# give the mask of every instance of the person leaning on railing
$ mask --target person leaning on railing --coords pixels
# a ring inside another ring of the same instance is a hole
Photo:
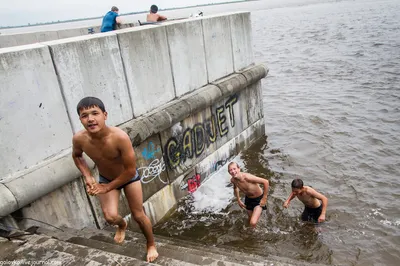
[[[101,29],[101,32],[106,32],[114,30],[116,30],[118,25],[122,24],[122,21],[118,14],[119,10],[116,6],[114,6],[110,9],[112,10],[108,12],[107,13],[103,18]]]

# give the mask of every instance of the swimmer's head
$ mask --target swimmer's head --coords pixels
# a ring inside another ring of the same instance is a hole
[[[150,12],[155,14],[156,13],[158,12],[158,8],[157,5],[152,5],[150,9]]]
[[[228,170],[229,174],[233,177],[235,177],[240,173],[240,169],[239,165],[235,162],[230,162],[228,165]]]
[[[82,99],[81,99],[77,106],[77,112],[79,116],[82,110],[85,110],[93,107],[97,107],[104,113],[105,111],[106,113],[104,104],[99,98],[93,97],[86,97]]]
[[[95,134],[101,131],[106,127],[105,121],[107,120],[107,113],[104,106],[103,102],[99,99],[95,97],[85,97],[78,103],[77,108],[78,115],[80,120],[82,124],[89,134]]]
[[[112,6],[111,11],[118,13],[119,11],[119,10],[116,6]]]
[[[293,194],[296,195],[300,193],[303,187],[303,181],[300,179],[294,179],[291,184]]]

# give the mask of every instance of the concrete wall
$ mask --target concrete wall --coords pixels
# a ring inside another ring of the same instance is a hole
[[[0,101],[0,153],[0,217],[16,211],[22,216],[40,219],[54,225],[64,225],[72,227],[96,226],[102,228],[105,224],[97,197],[86,196],[80,175],[71,158],[71,140],[73,133],[82,128],[76,113],[76,105],[83,96],[96,96],[103,100],[109,113],[108,124],[121,127],[130,136],[137,155],[137,166],[142,178],[144,199],[152,202],[146,209],[152,213],[152,221],[156,222],[181,196],[196,187],[196,183],[211,173],[214,166],[204,167],[206,158],[225,162],[229,156],[222,155],[221,149],[231,142],[230,155],[249,145],[248,136],[259,136],[263,134],[263,124],[260,79],[266,76],[267,70],[262,66],[253,66],[252,60],[249,12],[223,15],[126,29],[109,33],[77,37],[31,45],[0,49],[0,76],[3,82]],[[122,196],[119,208],[122,214],[129,214],[129,207]],[[167,200],[158,206],[156,201],[164,196]],[[96,171],[92,162],[88,160],[90,166]]]
[[[59,30],[49,31],[44,31],[24,33],[14,34],[4,34],[0,35],[0,48],[3,48],[31,44],[62,39],[86,35],[89,35],[89,32],[93,32],[95,34],[100,33],[101,26],[97,25],[80,28],[76,28]],[[125,23],[120,25],[119,29],[122,29],[131,27],[138,26],[138,23]]]
[[[241,90],[235,89],[232,94],[226,93],[212,96],[216,103],[180,121],[171,121],[165,130],[159,127],[159,132],[149,137],[134,148],[138,158],[137,167],[141,177],[145,210],[151,219],[152,223],[157,223],[177,202],[181,198],[196,189],[207,177],[225,164],[242,150],[248,147],[258,138],[264,135],[264,120],[262,116],[262,111],[259,111],[261,99],[249,98],[261,92],[260,80],[254,84],[250,84]],[[35,219],[57,226],[64,226],[76,228],[91,227],[103,228],[107,225],[102,215],[99,198],[87,196],[84,189],[83,179],[79,178],[71,182],[31,203],[13,214],[17,217],[27,217]],[[130,217],[130,211],[125,197],[121,194],[119,206],[120,215]],[[136,118],[120,126],[132,137],[131,126],[136,124]],[[34,225],[41,225],[29,220],[22,220],[17,224],[24,228]],[[135,222],[130,222],[131,227],[136,228]],[[9,182],[7,186],[14,187],[13,183]],[[197,95],[194,91],[188,97]],[[248,106],[244,110],[237,107]],[[97,176],[95,168],[93,174]],[[222,90],[216,85],[217,90]]]
[[[0,102],[0,175],[3,179],[10,175],[33,166],[56,154],[70,147],[72,132],[59,85],[52,62],[50,52],[47,46],[39,44],[23,47],[14,47],[0,50],[0,78],[2,82]]]
[[[88,95],[95,95],[104,101],[108,114],[108,123],[111,125],[117,125],[133,118],[133,114],[131,102],[123,67],[117,37],[115,33],[104,33],[67,39],[46,43],[50,48],[53,58],[55,68],[58,74],[59,83],[63,93],[68,112],[73,126],[74,132],[83,129],[80,122],[77,118],[76,106],[80,99]]]
[[[117,35],[120,44],[121,54],[125,69],[129,88],[131,93],[133,110],[136,117],[150,111],[159,106],[170,101],[175,98],[175,91],[173,82],[170,58],[168,48],[168,41],[165,26],[143,26],[135,28],[118,31]]]
[[[166,28],[167,29],[173,76],[177,96],[180,96],[203,86],[208,83],[207,68],[206,64],[205,49],[203,34],[202,21],[198,19],[184,23],[178,22],[169,24]]]

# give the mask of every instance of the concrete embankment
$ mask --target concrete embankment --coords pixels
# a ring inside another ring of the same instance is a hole
[[[252,50],[250,13],[243,12],[170,22],[163,24],[124,29],[109,33],[91,35],[21,46],[0,49],[0,76],[3,82],[0,103],[0,143],[2,148],[0,156],[0,216],[8,216],[0,222],[20,228],[31,226],[33,221],[16,217],[34,218],[56,226],[104,228],[105,224],[98,199],[87,195],[80,175],[71,158],[71,141],[73,133],[82,129],[76,111],[76,104],[84,96],[96,96],[103,100],[109,114],[107,122],[112,126],[118,126],[127,132],[131,139],[137,156],[137,165],[143,188],[144,206],[153,223],[159,221],[176,203],[183,196],[195,190],[208,175],[258,138],[264,135],[264,124],[260,80],[267,75],[267,67],[254,65]],[[125,216],[130,213],[126,200],[121,196],[120,213]],[[95,176],[97,168],[88,160]]]
[[[0,34],[0,48],[4,48],[38,43],[68,38],[88,35],[100,33],[101,25],[93,25],[95,26],[79,27],[75,28],[54,30],[42,31],[37,31],[21,33],[7,34]],[[139,23],[124,23],[119,26],[121,29],[133,27],[139,25]]]

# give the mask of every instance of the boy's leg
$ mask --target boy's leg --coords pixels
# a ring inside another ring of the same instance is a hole
[[[255,228],[258,222],[262,212],[262,207],[258,205],[259,206],[256,206],[253,210],[252,214],[249,221],[249,225],[253,228]]]
[[[309,213],[307,208],[305,207],[301,216],[301,220],[305,222],[309,221]]]
[[[105,194],[99,194],[98,196],[100,200],[101,206],[104,216],[106,220],[109,224],[118,226],[116,234],[114,238],[115,242],[120,243],[124,241],[125,235],[125,231],[127,227],[127,223],[118,213],[118,204],[120,193],[121,192],[117,190],[113,190]]]
[[[140,181],[137,181],[127,185],[124,189],[125,193],[132,215],[134,219],[138,224],[141,229],[147,240],[147,261],[150,262],[154,261],[158,256],[158,254],[156,250],[154,238],[152,230],[152,225],[149,219],[144,212],[143,205],[143,201],[142,190]]]
[[[253,210],[251,210],[245,209],[247,210],[248,218],[248,223],[250,227],[250,223],[253,212]]]

